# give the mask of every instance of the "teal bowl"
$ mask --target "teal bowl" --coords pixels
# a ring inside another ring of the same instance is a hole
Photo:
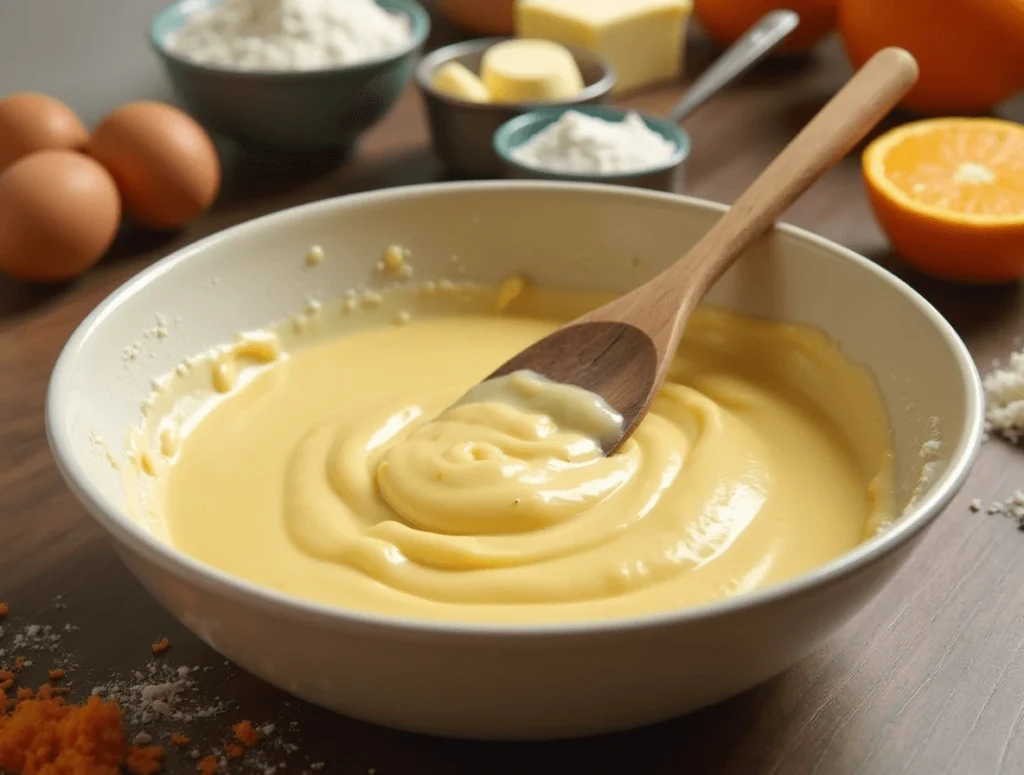
[[[429,14],[416,0],[377,0],[381,8],[406,15],[411,22],[411,36],[406,46],[382,57],[344,66],[312,71],[279,71],[228,69],[195,62],[167,50],[163,44],[168,35],[182,26],[196,9],[215,4],[217,0],[181,0],[164,9],[151,24],[150,39],[184,107],[208,129],[254,151],[308,154],[349,152],[361,135],[389,111],[410,80],[430,28]]]
[[[672,143],[677,150],[669,159],[655,166],[626,173],[574,175],[526,165],[512,157],[512,151],[555,122],[569,110],[609,121],[621,122],[630,111],[624,108],[595,105],[578,105],[563,107],[537,109],[507,121],[496,130],[493,139],[493,148],[503,165],[505,177],[516,179],[537,179],[615,184],[678,193],[683,192],[685,162],[691,147],[690,136],[671,120],[640,113],[647,127]]]

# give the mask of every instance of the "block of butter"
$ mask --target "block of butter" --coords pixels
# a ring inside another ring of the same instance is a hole
[[[605,56],[613,66],[617,75],[616,93],[622,93],[660,82],[676,79],[682,75],[685,26],[691,12],[692,0],[516,0],[515,13],[516,35],[525,38],[540,38],[582,47]]]
[[[494,45],[487,49],[481,60],[481,79],[492,101],[502,103],[546,102],[574,98],[583,88],[582,76],[572,54],[562,45],[548,40],[512,39]]]
[[[431,86],[438,91],[463,100],[473,102],[490,102],[490,94],[479,77],[459,62],[450,61],[440,66],[433,74],[430,80]]]

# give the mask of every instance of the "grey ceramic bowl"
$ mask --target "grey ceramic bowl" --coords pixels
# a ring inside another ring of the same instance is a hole
[[[425,97],[431,134],[435,151],[453,174],[468,177],[500,177],[503,171],[502,159],[494,152],[492,142],[495,131],[505,122],[524,113],[542,107],[603,103],[610,100],[615,77],[611,67],[603,57],[580,48],[568,46],[583,76],[584,88],[573,100],[555,103],[477,103],[465,101],[437,91],[429,84],[433,73],[441,66],[451,61],[459,62],[474,72],[478,72],[484,52],[493,45],[509,38],[485,38],[458,43],[437,50],[423,59],[416,71],[416,79]]]
[[[621,108],[589,105],[584,106],[538,109],[509,120],[498,128],[493,137],[493,148],[496,155],[501,159],[506,177],[516,179],[537,179],[618,184],[676,193],[682,192],[684,184],[684,165],[690,151],[691,143],[689,135],[673,121],[640,113],[648,128],[670,141],[676,148],[676,153],[665,162],[654,167],[624,174],[574,175],[528,166],[512,157],[512,151],[555,122],[570,109],[608,121],[622,121],[629,111]]]
[[[152,22],[150,39],[186,109],[210,130],[253,150],[297,153],[348,152],[361,134],[388,112],[409,81],[430,28],[429,15],[416,0],[377,0],[383,8],[406,15],[411,21],[412,33],[406,46],[383,57],[345,66],[313,71],[260,71],[227,69],[193,62],[164,48],[165,37],[184,24],[189,14],[217,0],[181,0],[164,9]]]

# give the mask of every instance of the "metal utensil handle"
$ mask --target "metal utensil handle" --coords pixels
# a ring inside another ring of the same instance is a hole
[[[668,118],[679,123],[709,98],[749,69],[773,50],[799,25],[800,17],[796,12],[788,10],[776,10],[765,15],[708,67],[692,85],[670,113]]]

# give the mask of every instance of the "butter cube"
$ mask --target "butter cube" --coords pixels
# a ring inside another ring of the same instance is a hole
[[[584,48],[605,56],[615,69],[617,80],[615,92],[619,94],[653,84],[676,79],[682,76],[685,26],[690,14],[693,0],[516,0],[515,12],[516,34],[521,37],[541,38]]]
[[[479,77],[463,65],[457,62],[448,62],[438,68],[434,73],[430,82],[435,90],[463,100],[473,102],[490,102],[490,96],[488,91]]]
[[[542,102],[572,99],[583,89],[582,76],[573,56],[563,45],[547,40],[513,39],[493,45],[487,49],[481,60],[481,78],[493,102],[516,103]]]

